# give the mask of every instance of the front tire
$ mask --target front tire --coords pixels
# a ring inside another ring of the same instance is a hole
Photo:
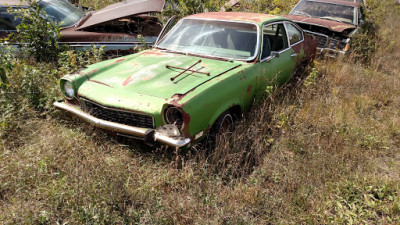
[[[209,150],[213,150],[218,146],[222,144],[225,144],[229,140],[233,133],[234,127],[234,117],[230,112],[229,110],[220,115],[212,127],[208,136],[207,141],[207,147]]]

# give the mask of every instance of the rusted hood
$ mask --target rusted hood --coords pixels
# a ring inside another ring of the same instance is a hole
[[[284,17],[288,18],[296,22],[307,24],[315,25],[325,27],[333,31],[338,32],[343,32],[344,30],[351,29],[355,29],[356,27],[355,25],[346,23],[343,23],[335,21],[322,19],[309,17],[293,15],[284,15]]]
[[[80,25],[79,29],[83,29],[114,20],[136,15],[153,12],[161,12],[164,6],[165,2],[164,0],[124,0],[122,2],[110,5],[106,7],[101,10],[92,12],[88,17],[88,19],[81,25]]]

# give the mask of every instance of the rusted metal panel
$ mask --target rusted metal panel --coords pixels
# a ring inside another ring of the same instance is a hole
[[[239,12],[211,12],[209,13],[204,13],[193,15],[186,17],[187,18],[198,18],[209,19],[224,20],[239,21],[248,22],[261,23],[266,20],[277,19],[280,17],[272,15],[264,14],[253,13]]]
[[[337,4],[342,5],[354,7],[358,7],[362,4],[351,1],[341,0],[314,0],[317,2],[325,2]]]
[[[351,24],[343,23],[335,21],[309,17],[293,15],[284,15],[284,17],[288,18],[296,22],[308,24],[316,25],[325,27],[333,31],[338,32],[343,32],[344,30],[351,29],[356,29],[356,26]]]
[[[114,20],[136,15],[152,12],[161,12],[165,4],[164,0],[127,0],[122,2],[110,5],[101,10],[92,13],[90,17],[78,28],[83,29]]]

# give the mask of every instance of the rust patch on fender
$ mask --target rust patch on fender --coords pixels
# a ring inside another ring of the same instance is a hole
[[[148,81],[146,80],[150,80],[154,77],[151,75],[149,75],[145,77],[142,79]]]
[[[126,60],[125,58],[120,58],[122,59],[119,59],[110,63],[107,64],[106,67],[110,66],[117,63],[122,62]]]
[[[122,62],[126,60],[125,58],[122,58],[115,61],[115,63],[117,63]]]
[[[128,85],[133,79],[134,75],[132,75],[128,77],[122,84],[124,86]]]
[[[112,88],[113,87],[105,83],[95,80],[89,79],[88,81],[96,83],[107,86]]]
[[[249,85],[247,89],[247,97],[251,97],[250,96],[253,86],[252,85]]]
[[[90,75],[99,71],[98,69],[95,69],[91,71],[86,74],[86,75]]]
[[[148,56],[146,55],[153,56],[166,56],[169,54],[165,53],[164,53],[158,50],[150,50],[152,51],[147,51],[140,54],[143,55]]]

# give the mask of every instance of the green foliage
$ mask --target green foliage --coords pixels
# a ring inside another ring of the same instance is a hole
[[[13,68],[14,64],[14,49],[6,44],[2,43],[0,43],[0,89],[5,88],[5,85],[7,85],[7,73]]]
[[[250,0],[242,0],[240,1],[239,2],[239,6],[235,6],[231,8],[227,8],[227,10],[254,12],[272,14],[276,15],[287,14],[290,10],[298,1],[296,0],[260,0],[256,1]]]
[[[360,33],[357,35],[352,39],[351,54],[353,58],[353,59],[361,61],[365,63],[369,63],[371,58],[376,50],[377,48],[377,43],[376,39],[375,32],[368,32],[368,31],[364,33]]]
[[[60,50],[60,47],[58,43],[58,40],[60,36],[60,28],[57,24],[50,22],[46,14],[39,6],[37,2],[32,0],[28,0],[28,2],[31,7],[26,9],[24,8],[16,10],[14,13],[16,13],[16,17],[21,19],[21,23],[17,26],[18,36],[18,41],[23,43],[23,50],[26,51],[28,56],[32,56],[39,62],[52,62],[57,61],[57,57]]]
[[[306,86],[307,87],[315,83],[318,77],[319,77],[319,73],[317,68],[314,67],[306,78],[305,77],[304,86]]]
[[[90,65],[101,61],[104,60],[104,55],[105,55],[103,46],[100,47],[92,46],[92,48],[83,52],[78,52],[74,50],[68,50],[60,52],[58,60],[58,65],[60,74],[67,74],[73,72],[75,72],[80,69],[88,65]]]
[[[0,108],[0,137],[5,138],[15,130],[24,126],[23,121],[32,118],[41,117],[49,114],[53,110],[52,103],[61,98],[62,95],[59,89],[58,80],[60,76],[69,73],[74,72],[83,67],[103,60],[104,53],[103,48],[97,48],[94,46],[90,50],[83,52],[67,51],[61,52],[58,61],[58,70],[56,65],[52,63],[40,63],[34,64],[24,59],[20,59],[13,57],[10,48],[5,48],[1,49],[0,53],[9,56],[9,58],[1,58],[3,65],[8,65],[5,78],[6,83],[1,85]]]
[[[100,9],[106,7],[108,5],[122,1],[120,0],[74,0],[73,3],[77,5],[81,5],[85,7],[91,7],[95,9]]]
[[[25,62],[18,59],[12,62],[14,65],[13,69],[8,73],[7,77],[8,83],[1,89],[0,104],[0,122],[1,126],[0,133],[0,137],[6,135],[9,131],[22,126],[21,121],[33,117],[39,116],[48,111],[51,107],[52,102],[56,100],[59,95],[59,90],[57,83],[57,72],[54,68],[54,65],[45,64],[33,65],[26,64]]]
[[[134,52],[138,52],[146,50],[150,48],[150,47],[146,42],[143,36],[139,34],[137,37],[139,39],[140,43],[140,45],[135,46],[134,50],[136,51]]]
[[[336,189],[337,194],[334,200],[330,202],[330,211],[325,213],[329,222],[333,224],[368,224],[374,221],[379,221],[383,223],[400,223],[400,216],[398,213],[399,199],[397,199],[398,194],[398,188],[389,184],[368,185],[368,182],[355,182],[350,180],[347,181],[341,186]]]
[[[166,4],[164,8],[163,14],[166,16],[171,16],[176,15],[180,18],[192,14],[206,12],[219,11],[224,2],[225,1],[209,0],[166,0]]]

